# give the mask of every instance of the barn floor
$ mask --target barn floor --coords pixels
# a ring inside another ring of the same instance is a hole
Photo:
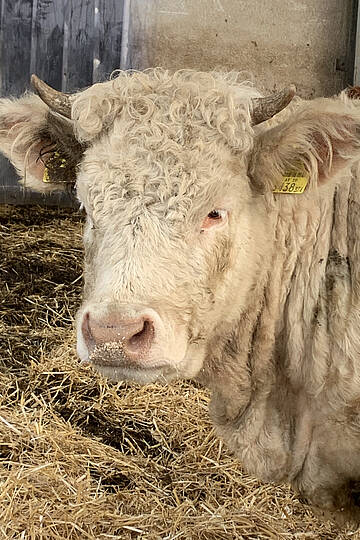
[[[212,539],[338,539],[359,538],[359,532],[340,530],[331,523],[318,521],[307,507],[293,495],[287,486],[264,485],[243,474],[240,465],[213,434],[207,415],[208,393],[190,383],[180,383],[167,387],[153,385],[145,387],[108,383],[90,368],[79,368],[73,348],[73,317],[81,295],[81,272],[82,254],[81,233],[83,217],[75,211],[51,209],[0,207],[0,433],[0,539],[60,540],[69,539]]]

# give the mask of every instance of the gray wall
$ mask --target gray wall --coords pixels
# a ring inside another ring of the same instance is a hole
[[[183,67],[207,70],[218,68],[249,71],[253,74],[260,89],[267,92],[292,82],[296,84],[300,95],[304,97],[323,95],[332,95],[352,81],[354,15],[358,3],[354,0],[138,0],[130,0],[130,21],[128,67],[142,68],[159,65],[174,69]]]

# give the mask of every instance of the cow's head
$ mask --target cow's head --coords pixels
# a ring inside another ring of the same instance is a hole
[[[249,83],[238,84],[227,76],[183,71],[172,74],[158,69],[142,73],[121,73],[116,79],[95,85],[73,96],[65,96],[51,90],[35,78],[35,85],[40,96],[29,95],[19,100],[0,100],[0,148],[15,164],[26,186],[42,191],[62,188],[76,178],[77,195],[86,210],[87,220],[84,234],[85,254],[85,286],[83,304],[77,316],[79,357],[84,361],[90,361],[106,375],[116,379],[131,379],[143,382],[197,376],[218,341],[231,334],[251,296],[269,268],[274,232],[269,210],[274,185],[289,166],[303,166],[320,183],[350,160],[358,146],[355,130],[358,115],[336,100],[322,100],[302,106],[280,125],[256,135],[253,125],[275,114],[291,100],[293,89],[264,100]]]

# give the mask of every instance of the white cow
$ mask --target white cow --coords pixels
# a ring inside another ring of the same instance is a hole
[[[239,83],[230,75],[154,69],[134,74],[123,72],[111,81],[98,84],[69,97],[51,89],[35,77],[34,85],[41,98],[31,94],[16,100],[0,99],[0,149],[13,161],[25,185],[41,191],[60,189],[76,181],[77,195],[86,210],[84,299],[78,314],[78,350],[81,360],[92,363],[107,377],[145,382],[159,380],[170,381],[178,377],[195,378],[212,390],[210,412],[216,428],[249,471],[265,481],[289,481],[317,506],[332,508],[352,504],[351,487],[360,477],[360,186],[358,170],[360,111],[347,97],[298,102],[270,125],[254,126],[286,106],[294,94],[293,88],[266,99],[248,83]]]

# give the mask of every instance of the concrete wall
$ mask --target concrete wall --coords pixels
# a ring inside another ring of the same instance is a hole
[[[267,93],[291,82],[295,83],[301,96],[306,97],[335,94],[351,82],[352,72],[354,17],[357,6],[356,0],[129,0],[130,21],[127,66],[139,69],[159,65],[172,69],[189,68],[208,70],[216,68],[242,70],[253,73],[258,87]]]

